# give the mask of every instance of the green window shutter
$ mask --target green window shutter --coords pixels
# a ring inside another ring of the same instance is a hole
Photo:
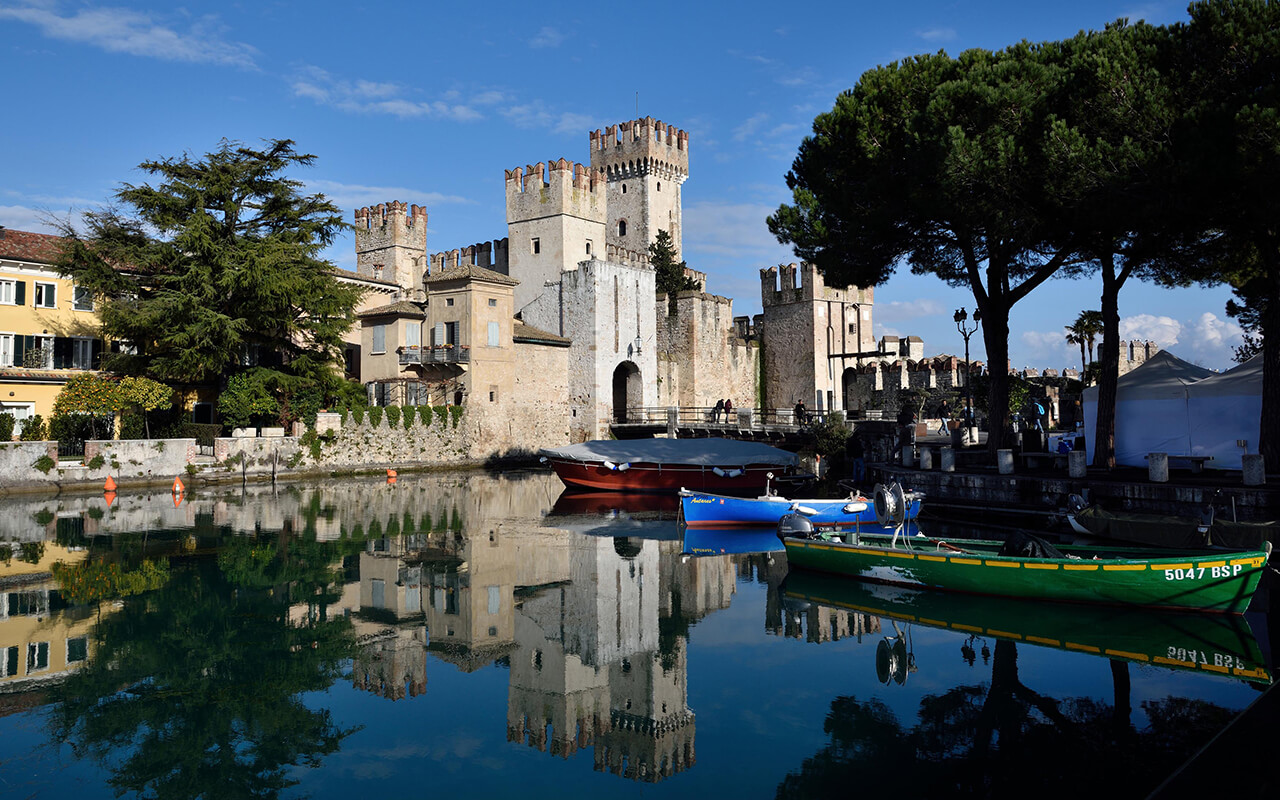
[[[17,280],[15,283],[15,287],[14,300],[15,304],[20,306],[25,305],[26,285],[26,280]]]
[[[68,369],[72,367],[73,349],[73,341],[68,337],[56,337],[54,340],[54,350],[53,369]]]
[[[30,347],[33,340],[33,336],[14,336],[14,342],[13,363],[15,367],[20,368],[24,366],[24,359],[26,350]],[[19,288],[24,284],[19,283]]]

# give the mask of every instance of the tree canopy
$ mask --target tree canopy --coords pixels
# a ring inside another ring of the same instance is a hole
[[[339,210],[322,195],[303,195],[301,182],[285,176],[287,169],[313,164],[314,156],[297,152],[291,140],[268,140],[261,149],[223,140],[216,150],[198,158],[187,155],[144,162],[139,168],[157,179],[155,184],[123,184],[115,196],[119,206],[85,214],[83,234],[69,221],[63,225],[67,243],[58,264],[60,271],[96,296],[105,336],[129,344],[123,352],[104,357],[104,369],[173,383],[225,385],[230,376],[251,367],[267,370],[271,381],[286,390],[303,385],[333,385],[338,379],[344,334],[351,328],[359,292],[336,278],[333,265],[319,256],[344,226]]]
[[[919,56],[866,72],[854,88],[839,95],[832,111],[818,115],[787,176],[794,204],[781,206],[767,221],[773,234],[824,273],[828,285],[882,284],[904,260],[917,274],[933,274],[952,285],[969,287],[981,312],[990,373],[990,448],[1002,448],[1008,417],[1008,320],[1011,307],[1076,256],[1075,241],[1049,222],[1045,199],[1055,175],[1052,116],[1066,77],[1060,48],[1023,43],[999,52],[970,50],[953,59],[944,53]]]
[[[686,290],[696,290],[701,288],[699,282],[686,274],[686,261],[676,261],[676,253],[672,239],[668,231],[659,229],[656,234],[654,242],[649,245],[650,264],[655,271],[656,293],[668,295],[670,307],[674,308],[676,292]]]
[[[1227,310],[1260,337],[1265,366],[1261,447],[1269,466],[1280,464],[1280,230],[1275,185],[1280,176],[1280,91],[1274,77],[1280,64],[1280,3],[1263,0],[1209,0],[1191,4],[1189,23],[1167,26],[1119,23],[1057,43],[1021,43],[997,52],[922,55],[871,70],[815,120],[786,178],[793,197],[767,220],[773,234],[824,273],[828,285],[880,285],[902,264],[971,291],[983,317],[983,334],[990,371],[990,409],[1007,408],[1009,308],[1050,277],[1099,276],[1102,335],[1095,465],[1113,466],[1114,413],[1119,350],[1119,291],[1132,276],[1166,285],[1229,284],[1237,296]],[[1002,447],[1005,418],[992,413],[990,447]],[[1087,343],[1087,334],[1073,330],[1074,341]]]

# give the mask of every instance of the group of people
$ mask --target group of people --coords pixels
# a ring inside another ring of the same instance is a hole
[[[722,412],[726,422],[730,421],[733,408],[732,399],[718,399],[713,409],[713,421],[719,423]]]

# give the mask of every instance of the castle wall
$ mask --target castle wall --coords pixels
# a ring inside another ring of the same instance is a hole
[[[855,356],[829,357],[834,355],[867,352],[875,349],[872,331],[873,290],[854,287],[836,289],[825,286],[821,275],[813,266],[790,264],[761,270],[763,314],[761,320],[761,334],[764,344],[762,379],[766,388],[766,408],[789,408],[802,399],[810,411],[845,409],[843,378],[846,369],[855,368],[868,359]]]
[[[606,196],[603,173],[562,159],[547,166],[541,162],[526,169],[517,168],[506,172],[506,193],[509,275],[521,282],[515,289],[515,304],[517,311],[541,294],[545,284],[558,281],[561,272],[574,269],[579,262],[597,255],[605,245]]]
[[[655,304],[659,342],[658,354],[661,382],[658,387],[658,406],[712,407],[720,399],[731,399],[737,408],[750,408],[756,405],[759,356],[757,344],[738,337],[730,299],[693,291],[678,293],[675,314],[670,314],[667,298],[660,295]]]
[[[660,229],[671,234],[677,257],[682,251],[681,185],[688,177],[688,133],[650,117],[628,121],[589,133],[591,167],[603,170],[607,178],[608,226],[608,244],[623,249],[646,251]],[[626,221],[625,234],[620,231],[619,223]]]
[[[418,290],[422,288],[422,277],[427,265],[427,213],[425,208],[417,205],[409,206],[401,200],[358,209],[354,213],[355,246],[357,259],[357,275],[392,282],[407,290]]]
[[[626,362],[632,364],[639,372],[635,398],[627,400],[630,406],[652,406],[656,404],[657,342],[653,304],[655,293],[655,273],[649,268],[593,260],[581,263],[576,271],[562,273],[560,287],[548,287],[561,296],[563,326],[560,334],[571,340],[568,369],[569,404],[576,413],[571,419],[571,440],[576,442],[606,436],[613,413],[613,383],[615,370]],[[637,337],[642,345],[638,354],[632,350]]]

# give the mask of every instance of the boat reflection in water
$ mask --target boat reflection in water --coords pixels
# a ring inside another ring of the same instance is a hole
[[[1245,615],[1215,615],[1019,600],[925,590],[864,582],[802,571],[791,571],[783,583],[784,600],[793,611],[814,605],[860,612],[892,621],[954,631],[973,637],[984,637],[1099,656],[1109,659],[1205,673],[1260,683],[1270,683],[1273,677]],[[901,635],[891,646],[893,676],[900,685],[898,669],[914,665],[911,653],[903,652]]]

